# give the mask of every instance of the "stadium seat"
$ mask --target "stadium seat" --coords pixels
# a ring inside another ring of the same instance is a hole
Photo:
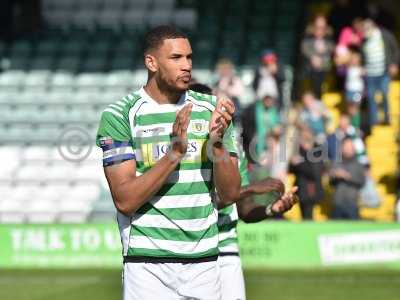
[[[112,10],[106,9],[102,11],[97,20],[97,25],[101,28],[117,30],[120,29],[122,24],[121,19],[121,12],[118,10]]]
[[[1,92],[17,92],[19,91],[24,80],[26,76],[26,73],[20,70],[15,70],[17,71],[8,71],[0,74],[0,88]]]
[[[127,10],[122,13],[122,22],[123,26],[127,29],[143,29],[147,26],[146,25],[145,19],[148,12],[146,9],[135,8],[132,10]]]
[[[61,93],[64,92],[69,92],[73,90],[75,86],[75,78],[72,73],[63,71],[54,73],[53,74],[50,81],[50,86],[52,91]]]
[[[24,81],[24,88],[30,92],[37,91],[45,91],[48,87],[49,80],[50,76],[49,68],[42,68],[44,69],[32,71],[28,73],[27,74]]]
[[[99,72],[97,73],[82,73],[77,76],[76,77],[75,85],[78,91],[85,92],[100,92],[100,91],[103,87],[103,83],[105,80],[105,76],[103,73]]]
[[[36,145],[32,146],[28,146],[23,149],[21,155],[21,161],[48,161],[50,158],[50,148],[47,146],[39,145]]]
[[[68,28],[70,23],[71,18],[73,17],[74,13],[73,11],[67,11],[61,10],[63,11],[44,11],[43,13],[43,17],[46,24],[49,29],[55,28],[59,29],[60,28]]]
[[[0,201],[0,222],[3,223],[19,224],[25,222],[25,217],[24,210],[25,206],[23,202],[17,201],[15,201],[11,198],[5,201],[3,200]]]
[[[175,5],[175,0],[153,0],[153,1],[152,5],[154,9],[161,10],[172,11]]]
[[[127,2],[127,4],[131,10],[137,9],[138,10],[147,10],[151,4],[151,0],[131,0]]]
[[[186,29],[193,30],[196,28],[197,22],[197,13],[192,9],[180,9],[174,11],[172,19],[174,24],[178,26]]]
[[[38,198],[31,199],[35,201],[30,201],[25,208],[26,215],[25,218],[28,223],[35,223],[46,224],[55,222],[58,215],[58,207],[55,203],[54,199],[44,199],[40,197],[36,197]]]
[[[148,18],[148,23],[150,27],[154,27],[158,25],[169,24],[172,20],[172,11],[170,10],[152,10],[149,15]]]

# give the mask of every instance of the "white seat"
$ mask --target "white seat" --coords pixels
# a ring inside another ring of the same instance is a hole
[[[48,85],[50,76],[50,72],[48,71],[30,71],[25,78],[24,85],[25,89],[29,89],[31,91],[35,90],[39,91],[43,91],[46,90]]]
[[[24,207],[24,203],[19,201],[15,201],[14,199],[10,199],[6,201],[0,201],[0,222],[3,223],[18,223],[16,224],[24,223],[25,221]]]
[[[74,177],[79,180],[99,180],[100,177],[104,176],[103,168],[101,162],[97,163],[99,164],[85,164],[80,166],[76,171],[77,171]]]
[[[98,92],[102,89],[105,79],[103,73],[82,73],[76,77],[76,87],[81,93],[81,91],[92,92]]]
[[[0,148],[0,158],[1,156],[3,162],[2,165],[0,174],[0,178],[5,179],[9,178],[10,175],[11,177],[12,172],[15,171],[20,162],[20,155],[22,148],[23,147],[13,146],[3,146],[1,147]]]
[[[74,195],[70,194],[62,198],[59,204],[59,214],[58,218],[60,222],[65,223],[82,223],[86,221],[90,211],[90,202],[80,199],[76,199]]]
[[[1,74],[0,75],[0,90],[9,92],[18,91],[21,87],[25,79],[26,75],[27,74],[23,71],[8,71]]]
[[[40,180],[44,180],[48,177],[46,175],[48,171],[48,167],[46,165],[40,164],[34,164],[30,165],[27,165],[22,167],[17,170],[16,177],[19,180],[28,180],[35,181]]]
[[[147,80],[148,74],[146,69],[139,69],[135,71],[134,74],[133,82],[140,86],[144,86],[146,84]]]
[[[75,85],[75,78],[71,73],[65,72],[56,72],[58,73],[54,73],[50,81],[50,85],[52,90],[62,92],[68,91],[72,91]]]
[[[50,160],[49,153],[50,155],[50,148],[46,146],[41,146],[35,145],[37,146],[28,146],[22,150],[22,160],[27,160],[32,161],[39,160],[46,161]]]
[[[55,182],[45,185],[39,193],[40,198],[48,201],[52,201],[57,204],[60,198],[65,196],[65,195],[69,194],[71,187],[70,183],[64,182]]]
[[[54,201],[50,201],[46,199],[35,199],[35,201],[31,201],[27,206],[25,212],[25,217],[29,223],[54,223],[56,219],[58,211],[58,207]]]
[[[76,174],[76,169],[73,163],[69,163],[67,162],[66,164],[58,165],[53,165],[48,169],[46,177],[52,180],[68,180],[72,178],[70,177],[74,177],[75,172]]]

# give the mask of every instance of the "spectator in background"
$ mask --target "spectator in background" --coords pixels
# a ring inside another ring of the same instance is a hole
[[[351,138],[345,138],[342,143],[342,153],[343,159],[333,165],[330,174],[331,178],[331,182],[334,187],[332,218],[335,219],[359,219],[359,212],[358,203],[359,193],[365,182],[365,168],[357,159],[353,142]]]
[[[313,92],[316,94],[317,98],[321,99],[321,88],[327,73],[331,67],[332,55],[334,48],[334,44],[329,32],[329,28],[325,16],[321,15],[318,15],[310,26],[306,30],[306,35],[302,41],[301,46],[301,52],[305,59],[305,71],[308,79],[310,79]]]
[[[317,143],[322,145],[326,139],[326,130],[327,124],[331,119],[329,111],[326,107],[321,101],[317,100],[312,92],[308,91],[302,95],[302,100],[303,108],[299,115],[300,126],[310,129],[314,136]]]
[[[282,107],[282,91],[281,87],[284,80],[284,75],[281,69],[278,64],[278,59],[274,51],[270,50],[263,51],[260,61],[260,66],[256,69],[252,86],[257,98],[261,99],[265,95],[267,94],[273,97],[277,100],[277,105],[279,109]]]
[[[260,162],[261,166],[265,167],[269,176],[274,178],[279,179],[284,182],[286,178],[288,165],[287,163],[285,149],[284,145],[282,145],[281,140],[282,136],[280,128],[276,127],[267,137],[267,150],[262,153],[260,158]]]
[[[343,80],[346,74],[348,64],[351,58],[352,52],[355,50],[359,50],[362,44],[363,36],[363,22],[362,18],[358,17],[352,21],[352,25],[343,28],[340,33],[337,45],[336,45],[334,58],[336,67],[336,71],[338,78],[338,83],[339,89],[343,89]]]
[[[329,16],[329,23],[333,29],[335,41],[341,38],[340,37],[341,30],[345,27],[350,25],[352,20],[353,20],[354,16],[361,15],[365,14],[365,1],[361,0],[336,0],[333,4]]]
[[[279,112],[276,105],[276,101],[274,97],[268,94],[266,94],[259,100],[249,106],[242,114],[243,138],[244,149],[248,158],[251,163],[255,163],[258,158],[267,148],[267,137],[273,130],[277,131],[279,130],[280,120]],[[255,145],[255,150],[250,148]],[[256,159],[255,154],[258,156]]]
[[[363,45],[363,51],[365,59],[367,96],[369,111],[369,122],[371,126],[375,125],[378,120],[378,111],[375,99],[375,95],[378,91],[382,93],[382,98],[384,113],[384,124],[390,124],[388,97],[388,93],[390,78],[396,76],[398,72],[398,67],[400,56],[398,45],[393,34],[383,28],[378,27],[372,19],[369,19],[364,22],[364,31],[365,41]]]
[[[363,97],[365,87],[364,82],[364,70],[362,66],[362,61],[361,54],[357,51],[351,50],[349,60],[347,66],[345,86],[345,98],[347,102],[351,102],[355,103],[360,104]]]
[[[234,65],[230,60],[226,59],[222,59],[217,63],[216,68],[217,80],[213,88],[213,92],[218,98],[222,97],[226,97],[230,99],[234,102],[236,108],[235,115],[235,119],[239,116],[240,112],[240,102],[239,100],[244,91],[244,86],[241,79],[235,73]]]
[[[296,176],[295,185],[298,186],[298,195],[300,199],[300,205],[302,217],[304,219],[309,220],[313,219],[313,209],[316,203],[323,200],[324,196],[324,192],[322,184],[322,176],[324,168],[322,153],[318,147],[314,144],[313,133],[307,129],[301,129],[298,137],[299,145],[299,153],[296,153],[290,160],[289,171]]]
[[[328,136],[328,156],[331,161],[336,162],[340,161],[342,158],[342,153],[338,150],[341,150],[341,146],[344,140],[350,138],[353,142],[356,157],[360,164],[368,168],[369,162],[368,157],[367,157],[365,145],[361,137],[361,132],[351,125],[350,115],[345,114],[341,114],[339,121],[339,125],[335,132]]]

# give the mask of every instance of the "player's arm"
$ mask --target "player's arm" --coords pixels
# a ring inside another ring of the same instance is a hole
[[[293,205],[297,203],[298,199],[295,193],[297,191],[297,187],[293,187],[288,193],[283,194],[274,202],[270,208],[265,205],[260,204],[255,202],[249,194],[251,192],[246,192],[246,197],[242,198],[236,203],[239,217],[242,220],[247,223],[252,223],[261,221],[274,216],[275,215],[281,214],[291,209]],[[251,187],[253,185],[249,185],[247,190],[251,191],[252,190],[251,194],[258,194],[254,191],[259,191],[259,189],[255,189]]]
[[[136,177],[136,165],[135,160],[129,160],[116,165],[110,166],[104,168],[105,173],[116,208],[122,213],[129,216],[142,206],[155,194],[159,191],[169,176],[175,169],[187,151],[187,128],[189,124],[191,108],[192,106],[188,105],[178,112],[173,128],[172,136],[174,137],[174,141],[172,145],[170,153],[166,155],[156,162],[154,166],[152,167],[142,175]]]
[[[212,143],[213,167],[213,172],[214,182],[221,204],[226,206],[235,202],[239,199],[240,193],[240,177],[237,157],[231,155],[228,150],[224,145],[222,139],[227,129],[231,122],[233,114],[235,109],[233,103],[227,99],[220,99],[218,102],[210,123],[210,139]]]

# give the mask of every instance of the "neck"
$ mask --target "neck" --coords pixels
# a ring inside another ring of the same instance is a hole
[[[155,80],[155,79],[154,75],[153,77],[149,79],[144,87],[144,89],[148,95],[158,103],[161,104],[176,104],[179,100],[183,92],[173,91],[169,89],[168,89],[164,86],[163,86]]]

